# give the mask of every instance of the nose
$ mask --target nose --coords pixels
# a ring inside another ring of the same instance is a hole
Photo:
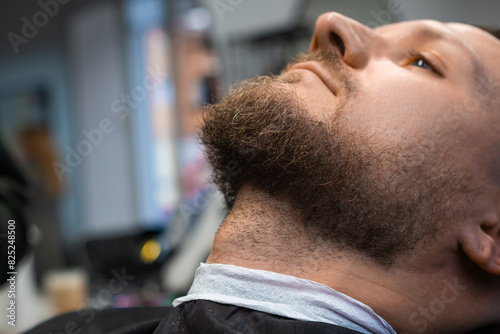
[[[330,12],[321,15],[317,20],[313,37],[311,42],[310,51],[321,50],[328,50],[337,49],[342,55],[345,63],[353,68],[361,68],[365,66],[369,59],[375,37],[374,31],[366,26],[354,20],[334,12]]]

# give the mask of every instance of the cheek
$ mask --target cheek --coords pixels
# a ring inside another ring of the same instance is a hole
[[[347,106],[343,114],[352,126],[369,135],[379,137],[381,142],[389,144],[396,144],[412,138],[418,140],[434,138],[435,140],[463,122],[463,117],[456,109],[458,97],[445,86],[441,87],[436,84],[430,84],[422,80],[398,80],[389,77],[382,80],[376,80],[377,84],[371,85],[364,85],[357,95]]]

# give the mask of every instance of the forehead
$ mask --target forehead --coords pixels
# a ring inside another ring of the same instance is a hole
[[[444,25],[452,32],[462,39],[463,43],[469,47],[476,55],[487,71],[487,72],[496,77],[496,81],[500,81],[500,62],[497,61],[500,57],[500,40],[483,30],[470,25],[458,23],[448,23]]]

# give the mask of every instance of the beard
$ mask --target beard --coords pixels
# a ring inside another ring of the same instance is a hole
[[[457,171],[443,166],[436,145],[423,145],[416,141],[402,143],[396,147],[388,147],[376,142],[369,134],[355,132],[342,115],[345,106],[355,101],[356,85],[342,68],[341,60],[334,54],[322,52],[300,56],[295,63],[314,59],[329,68],[346,89],[346,97],[332,112],[332,119],[325,121],[312,116],[307,106],[290,88],[299,78],[288,75],[259,77],[243,82],[219,103],[207,107],[200,135],[207,158],[213,168],[213,181],[223,193],[228,209],[232,208],[237,194],[243,185],[248,185],[287,202],[299,212],[300,220],[311,234],[329,242],[335,247],[348,249],[386,265],[392,264],[398,257],[411,251],[423,240],[427,240],[460,213],[455,204],[464,200],[464,195],[470,191]]]

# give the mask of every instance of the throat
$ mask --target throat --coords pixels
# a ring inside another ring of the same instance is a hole
[[[336,258],[342,257],[335,252],[332,244],[309,230],[301,219],[300,214],[289,205],[286,201],[278,199],[250,187],[244,187],[239,193],[233,207],[216,234],[212,251],[206,263],[219,263],[236,265],[254,269],[266,270],[307,279],[312,279],[312,273],[319,272],[324,262],[334,263]]]

